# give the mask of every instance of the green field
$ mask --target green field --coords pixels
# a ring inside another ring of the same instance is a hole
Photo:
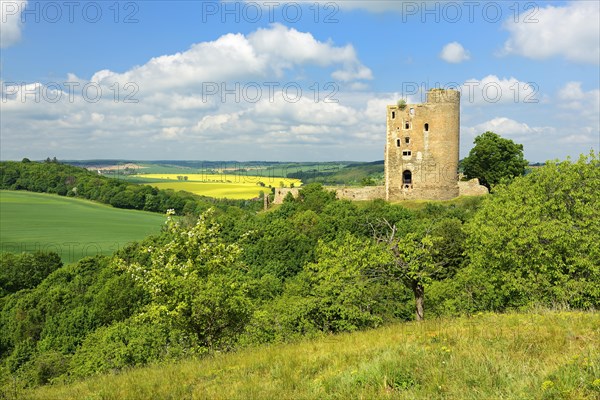
[[[397,324],[374,330],[349,334],[331,335],[294,344],[262,346],[228,354],[217,354],[201,359],[128,370],[115,375],[102,375],[69,385],[50,386],[14,394],[15,399],[241,399],[457,399],[485,400],[492,399],[590,399],[600,399],[600,314],[592,312],[542,312],[528,314],[480,314],[469,317]]]
[[[0,242],[2,251],[18,252],[49,251],[56,251],[65,263],[72,262],[81,258],[98,254],[108,255],[132,241],[139,240],[150,234],[159,232],[165,220],[163,215],[139,211],[119,209],[84,200],[62,197],[55,195],[28,192],[0,191]]]

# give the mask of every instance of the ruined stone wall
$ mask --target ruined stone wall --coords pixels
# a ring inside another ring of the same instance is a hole
[[[368,186],[364,187],[325,187],[326,190],[335,191],[337,199],[346,199],[354,201],[362,201],[371,200],[379,198],[385,198],[385,188],[382,186]],[[271,204],[282,204],[285,197],[290,193],[295,197],[297,197],[299,192],[299,188],[276,188],[273,203]]]
[[[459,191],[457,195],[446,198],[440,198],[440,193],[438,188],[430,188],[426,187],[409,190],[402,190],[393,201],[417,199],[449,199],[461,196],[481,196],[489,193],[488,189],[484,186],[480,185],[477,178],[471,180],[458,182],[457,187]],[[335,191],[337,199],[345,199],[353,201],[365,201],[377,199],[386,199],[386,193],[385,186],[368,186],[366,187],[343,187],[339,188],[331,187],[324,187],[328,190]],[[299,188],[277,188],[275,191],[275,196],[272,204],[282,204],[285,197],[290,193],[296,198],[299,192]]]
[[[488,188],[480,184],[478,179],[476,178],[467,181],[458,181],[459,191],[459,196],[479,196],[488,194],[489,192]]]
[[[336,195],[338,199],[346,199],[354,201],[364,201],[376,199],[381,198],[381,199],[385,198],[385,186],[367,186],[365,187],[347,187],[339,188],[335,189]]]
[[[272,204],[282,204],[284,200],[288,193],[292,193],[292,194],[295,198],[298,197],[298,193],[299,189],[297,188],[277,188],[275,189],[274,198]]]
[[[420,104],[408,104],[402,108],[395,105],[387,107],[387,137],[385,151],[385,199],[392,201],[413,198],[440,200],[450,199],[459,196],[457,172],[459,156],[460,92],[453,90],[431,89],[427,95],[427,102]]]

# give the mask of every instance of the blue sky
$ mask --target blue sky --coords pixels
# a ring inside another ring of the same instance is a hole
[[[118,158],[123,159],[276,160],[313,161],[382,159],[385,136],[385,106],[405,97],[408,102],[422,102],[427,88],[454,87],[461,89],[461,158],[467,155],[475,136],[489,129],[524,145],[526,159],[533,162],[578,155],[600,147],[600,3],[593,1],[566,2],[338,1],[248,1],[244,2],[190,1],[24,1],[0,0],[1,159],[56,157],[60,159]]]

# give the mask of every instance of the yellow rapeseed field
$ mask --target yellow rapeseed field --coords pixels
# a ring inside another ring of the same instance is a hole
[[[195,194],[219,198],[242,199],[249,199],[258,197],[260,192],[269,193],[270,187],[291,187],[293,184],[296,188],[302,184],[300,180],[278,177],[252,176],[225,174],[140,174],[135,176],[144,179],[159,179],[161,182],[148,183],[161,189],[168,189],[188,191]],[[260,183],[265,184],[264,188]]]

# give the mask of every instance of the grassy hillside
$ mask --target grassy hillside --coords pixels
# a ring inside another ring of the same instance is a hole
[[[14,393],[15,398],[28,399],[325,399],[599,399],[600,392],[600,314],[591,312],[541,312],[534,314],[481,314],[468,318],[399,324],[370,331],[325,337],[299,343],[254,348],[230,354],[219,354],[203,359],[136,369],[115,375],[100,376],[70,385],[43,387],[32,391]]]
[[[164,216],[159,214],[139,211],[119,209],[89,201],[46,194],[18,191],[0,191],[0,241],[3,251],[20,252],[25,251],[29,252],[40,250],[57,252],[65,262],[72,262],[88,255],[104,254],[108,255],[132,241],[141,239],[148,235],[159,231],[165,220]]]

